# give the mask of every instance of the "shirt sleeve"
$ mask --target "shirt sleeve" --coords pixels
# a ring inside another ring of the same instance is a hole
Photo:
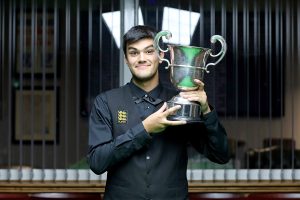
[[[112,120],[110,112],[107,103],[107,99],[103,95],[96,98],[91,111],[89,121],[89,149],[87,157],[91,169],[94,173],[99,174],[103,173],[111,167],[130,156],[135,152],[140,149],[151,141],[152,137],[145,131],[144,126],[140,123],[126,131],[125,133],[120,135],[115,138],[113,137],[112,128]]]
[[[224,164],[228,162],[230,158],[229,155],[228,142],[226,130],[220,122],[216,112],[213,108],[211,112],[203,116],[203,124],[202,128],[198,131],[193,130],[192,139],[190,140],[193,147],[196,149],[210,160],[215,163]]]

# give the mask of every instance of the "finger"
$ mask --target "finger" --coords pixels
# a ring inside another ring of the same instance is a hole
[[[172,107],[168,109],[167,109],[165,113],[166,113],[166,117],[167,116],[174,113],[182,107],[180,105],[176,105]]]
[[[194,82],[199,85],[199,89],[202,90],[204,90],[204,85],[205,85],[202,81],[198,79],[194,79]]]
[[[161,113],[165,110],[167,109],[167,104],[165,101],[164,103],[159,110],[158,110],[155,112]]]
[[[172,121],[168,120],[167,123],[167,124],[171,126],[182,125],[186,124],[187,122],[183,120],[177,121]]]
[[[195,101],[199,102],[201,100],[199,96],[190,96],[185,98],[189,101]]]
[[[199,85],[203,85],[204,87],[204,82],[202,82],[202,81],[198,79],[194,79],[194,82],[198,84]]]
[[[192,91],[184,92],[180,92],[180,96],[185,98],[198,97],[199,95],[199,91],[198,90],[196,91]]]

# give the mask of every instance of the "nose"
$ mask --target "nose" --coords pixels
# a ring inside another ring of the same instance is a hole
[[[141,51],[139,58],[139,62],[144,62],[146,58],[144,57],[146,57],[144,53],[142,52]]]

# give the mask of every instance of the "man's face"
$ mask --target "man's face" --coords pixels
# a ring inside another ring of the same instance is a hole
[[[139,81],[146,81],[150,80],[156,76],[158,76],[158,71],[157,71],[159,63],[159,59],[156,53],[155,49],[153,45],[153,39],[143,39],[134,43],[127,45],[127,57],[126,62],[133,76],[133,79]]]

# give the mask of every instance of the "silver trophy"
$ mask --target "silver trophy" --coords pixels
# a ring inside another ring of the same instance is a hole
[[[168,49],[163,49],[159,46],[159,42],[162,37],[165,37],[168,41],[172,36],[170,31],[165,30],[160,32],[155,36],[154,41],[154,45],[157,52],[160,60],[167,62],[166,70],[170,68],[170,78],[171,82],[175,87],[181,91],[192,91],[198,89],[198,85],[194,82],[194,78],[203,81],[204,73],[209,73],[208,68],[209,66],[213,66],[217,64],[221,61],[225,54],[227,50],[227,45],[225,40],[222,36],[218,35],[214,35],[210,38],[211,43],[216,43],[218,40],[221,44],[221,49],[219,53],[213,54],[211,49],[207,48],[181,45],[167,44]],[[179,96],[178,94],[171,99],[167,102],[168,108],[172,107],[176,105],[181,105],[181,109],[174,113],[167,118],[170,120],[185,120],[189,122],[197,122],[201,121],[201,105],[197,102],[189,101]],[[169,52],[170,56],[170,60],[160,57],[159,52]],[[206,63],[209,56],[214,57],[219,57],[217,61],[210,63]]]

